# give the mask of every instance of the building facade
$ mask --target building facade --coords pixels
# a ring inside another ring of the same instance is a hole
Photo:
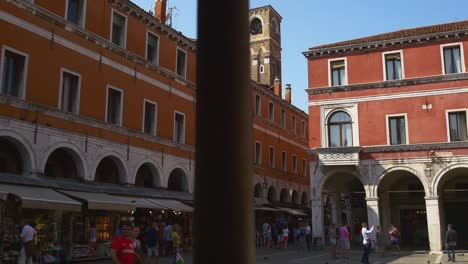
[[[2,1],[0,3],[0,138],[0,184],[2,219],[8,228],[20,219],[54,223],[41,223],[40,238],[49,237],[42,232],[55,226],[54,241],[65,249],[70,249],[68,256],[72,258],[85,256],[79,244],[84,242],[87,250],[87,233],[94,220],[98,230],[98,240],[108,244],[97,250],[104,255],[109,254],[108,247],[117,223],[122,220],[136,218],[136,203],[148,201],[137,197],[173,200],[192,200],[194,172],[195,114],[195,82],[196,46],[194,42],[163,23],[164,11],[159,4],[155,12],[159,19],[127,0],[108,1],[64,0]],[[146,204],[145,208],[165,210],[179,215],[175,207]],[[88,206],[70,208],[66,203],[70,196]],[[18,210],[6,210],[18,199]],[[129,202],[120,196],[136,197]],[[57,201],[46,206],[44,201]],[[30,195],[38,202],[31,202]],[[11,226],[11,233],[18,229]]]
[[[67,258],[72,260],[91,257],[87,243],[90,227],[96,225],[99,244],[95,257],[109,256],[110,241],[119,222],[157,213],[174,220],[183,217],[185,233],[190,234],[190,217],[181,213],[193,210],[177,201],[191,201],[194,187],[195,155],[196,43],[165,24],[166,0],[156,1],[154,13],[145,11],[129,0],[106,0],[96,1],[80,0],[0,0],[0,159],[0,221],[3,227],[0,234],[12,243],[0,245],[1,256],[15,256],[6,251],[15,247],[17,224],[22,220],[33,221],[40,226],[39,244],[46,245],[47,238],[65,251]],[[252,148],[255,153],[255,175],[252,180],[259,205],[270,203],[287,207],[305,207],[309,205],[307,137],[308,116],[291,104],[291,86],[286,87],[285,99],[282,98],[280,81],[281,65],[279,25],[281,18],[272,6],[252,10],[255,28],[263,33],[252,33],[252,64],[258,59],[259,75],[252,75]],[[190,235],[184,236],[184,244],[190,245]],[[47,257],[56,257],[50,250]]]
[[[467,91],[468,79],[467,67],[468,21],[451,23],[397,31],[369,37],[314,47],[303,53],[307,59],[309,84],[308,92],[309,104],[309,144],[313,158],[310,165],[311,181],[312,216],[314,236],[323,237],[332,224],[346,223],[351,226],[354,240],[359,241],[360,222],[383,226],[384,232],[393,223],[400,229],[402,246],[439,252],[443,249],[443,240],[447,224],[453,224],[461,237],[468,235],[466,224],[468,214],[463,210],[468,204],[468,153],[466,120],[468,97]],[[464,241],[458,246],[464,248],[468,247]]]
[[[308,147],[307,139],[308,123],[307,114],[293,105],[291,101],[291,84],[285,84],[284,93],[281,81],[281,36],[280,25],[282,18],[274,8],[270,5],[251,9],[249,13],[250,17],[251,86],[252,87],[253,147],[255,173],[254,184],[254,195],[259,206],[266,204],[289,208],[309,208]]]

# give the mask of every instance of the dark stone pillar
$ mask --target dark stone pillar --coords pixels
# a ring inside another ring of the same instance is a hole
[[[240,264],[255,263],[253,191],[252,182],[253,172],[252,163],[251,91],[249,86],[250,72],[249,59],[248,0],[222,1],[198,0],[198,59],[197,64],[196,155],[194,233],[194,263],[203,264],[209,263]]]

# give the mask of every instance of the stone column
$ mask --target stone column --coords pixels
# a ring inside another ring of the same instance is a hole
[[[352,229],[353,225],[352,210],[351,197],[349,193],[345,195],[347,197],[345,201],[346,209],[346,222]]]
[[[367,225],[368,223],[369,228],[373,226],[374,224],[374,229],[371,235],[371,239],[375,241],[376,227],[378,225],[380,225],[379,205],[379,199],[374,197],[368,197],[370,198],[366,198],[367,207],[368,221]]]
[[[322,238],[322,242],[323,244],[325,240],[324,236],[323,223],[323,206],[321,198],[314,198],[311,200],[312,220],[312,231],[313,237],[320,237]]]
[[[193,225],[193,264],[203,264],[217,261],[225,264],[255,264],[255,234],[252,178],[254,174],[252,163],[252,92],[250,80],[249,23],[249,0],[223,1],[198,0],[197,19],[198,25],[196,77],[197,81],[196,114],[196,140],[195,148],[196,158]],[[211,237],[206,235],[214,230],[218,233],[216,244]],[[216,121],[216,129],[205,129],[213,125]],[[223,118],[219,118],[219,109],[222,109]],[[213,54],[222,54],[222,56],[213,56]]]
[[[341,225],[343,223],[342,214],[342,203],[341,198],[342,200],[342,194],[341,192],[337,192],[336,195],[335,204],[336,202],[336,215],[337,225]]]
[[[426,210],[428,230],[429,240],[431,253],[437,253],[441,252],[442,248],[441,228],[440,221],[439,205],[439,201],[438,197],[426,197]]]
[[[330,205],[331,209],[331,220],[332,224],[338,224],[336,214],[336,197],[334,196],[329,196]]]

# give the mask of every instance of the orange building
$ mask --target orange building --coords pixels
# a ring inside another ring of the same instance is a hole
[[[468,81],[467,66],[468,20],[451,23],[408,29],[314,47],[305,52],[308,64],[309,90],[309,144],[314,153],[311,164],[312,198],[312,217],[314,221],[314,236],[321,237],[325,235],[324,229],[334,224],[346,223],[354,228],[353,240],[362,244],[359,231],[361,222],[382,226],[384,231],[393,223],[399,228],[403,247],[440,252],[443,248],[444,234],[447,224],[453,224],[461,236],[468,235],[467,221],[468,167],[467,129]],[[468,243],[460,241],[458,248],[468,248]]]
[[[97,227],[97,256],[109,255],[109,241],[112,237],[119,221],[137,219],[145,214],[166,211],[164,217],[174,220],[186,217],[179,212],[192,210],[176,200],[192,200],[194,166],[195,112],[195,42],[164,24],[164,2],[159,2],[155,11],[159,19],[127,0],[104,1],[68,0],[2,1],[0,3],[0,74],[0,192],[2,225],[13,234],[2,234],[12,242],[20,219],[34,221],[39,232],[38,241],[45,250],[49,242],[71,250],[68,257],[72,259],[89,256],[88,243],[91,226]],[[144,213],[135,208],[147,208]],[[42,253],[53,256],[53,252]]]
[[[252,93],[253,117],[253,148],[255,160],[255,172],[254,187],[257,206],[268,204],[283,208],[288,213],[297,214],[289,208],[309,208],[308,145],[308,115],[304,112],[291,104],[291,84],[286,84],[283,98],[281,79],[281,30],[280,25],[282,18],[271,5],[254,8],[250,10],[250,38]],[[257,219],[261,222],[265,219]]]
[[[57,257],[57,250],[47,249],[49,244],[64,249],[69,260],[108,256],[110,243],[119,222],[136,220],[141,223],[157,217],[185,225],[185,244],[190,244],[190,216],[180,212],[191,212],[192,208],[178,201],[191,201],[194,187],[195,149],[196,43],[165,24],[166,1],[156,1],[155,13],[147,12],[128,0],[84,0],[0,0],[0,166],[0,223],[10,231],[3,234],[12,243],[1,248],[6,262],[16,254],[7,250],[15,247],[17,225],[22,220],[34,222],[39,231],[38,242],[47,258]],[[260,49],[257,75],[251,83],[253,107],[253,150],[256,156],[253,182],[259,207],[267,203],[286,208],[286,212],[294,214],[292,207],[307,207],[309,198],[307,140],[308,116],[291,104],[291,87],[286,87],[286,99],[282,100],[281,83],[272,81],[281,73],[279,22],[281,18],[271,6],[252,10],[265,24],[255,22],[255,26],[269,34],[268,14],[272,14],[273,38],[255,39],[252,46]],[[98,244],[94,254],[87,243],[91,237],[95,225]]]

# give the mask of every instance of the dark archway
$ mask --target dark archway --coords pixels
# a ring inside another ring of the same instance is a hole
[[[254,197],[257,198],[263,198],[263,194],[262,185],[258,183],[258,185],[257,183],[254,187]]]
[[[144,163],[144,164],[140,166],[136,174],[135,182],[135,186],[151,188],[160,186],[160,182],[159,175],[158,171],[156,167],[150,163]]]
[[[258,18],[253,18],[250,24],[250,32],[252,35],[256,35],[264,33],[263,32],[263,26],[261,20]]]
[[[405,170],[394,170],[385,175],[379,183],[378,187],[379,207],[381,223],[385,228],[393,224],[399,229],[401,236],[401,246],[410,250],[422,249],[429,250],[429,242],[424,187],[421,181],[416,175],[409,171]]]
[[[342,224],[346,224],[353,230],[359,230],[362,222],[368,222],[368,215],[365,190],[363,184],[359,178],[352,173],[343,170],[335,173],[327,178],[322,188],[322,199],[324,202],[324,217],[323,221],[325,227],[329,227],[333,225],[339,226]],[[353,244],[362,245],[360,235],[353,232],[352,231],[350,239]]]
[[[84,177],[83,169],[83,165],[79,155],[72,150],[68,148],[63,147],[54,150],[49,156],[46,163],[44,170],[45,175],[50,177],[61,178],[66,178],[75,179]]]
[[[107,156],[101,160],[96,170],[95,177],[95,182],[105,183],[118,184],[120,183],[120,179],[124,178],[123,177],[123,171],[122,164],[120,164],[120,161],[116,158],[111,156]]]
[[[291,203],[295,204],[299,204],[300,200],[299,199],[299,195],[297,191],[295,189],[292,194],[291,201]]]
[[[268,195],[267,199],[271,204],[271,202],[275,202],[277,200],[276,195],[276,190],[275,188],[271,186],[268,190]]]
[[[167,189],[171,191],[188,192],[188,183],[186,174],[182,170],[177,168],[172,171],[169,177],[168,182]]]
[[[25,166],[26,158],[22,152],[19,145],[21,144],[14,139],[9,137],[0,137],[0,173],[23,174],[25,173]]]
[[[437,186],[437,193],[439,197],[441,228],[444,233],[448,224],[452,224],[457,233],[459,238],[468,236],[468,227],[466,224],[468,221],[468,211],[465,209],[468,208],[468,168],[456,168],[449,171],[442,176]],[[465,239],[459,239],[457,245],[457,249],[468,249],[468,241]]]
[[[285,188],[283,188],[280,193],[280,202],[283,203],[288,203],[290,202],[288,190]]]

